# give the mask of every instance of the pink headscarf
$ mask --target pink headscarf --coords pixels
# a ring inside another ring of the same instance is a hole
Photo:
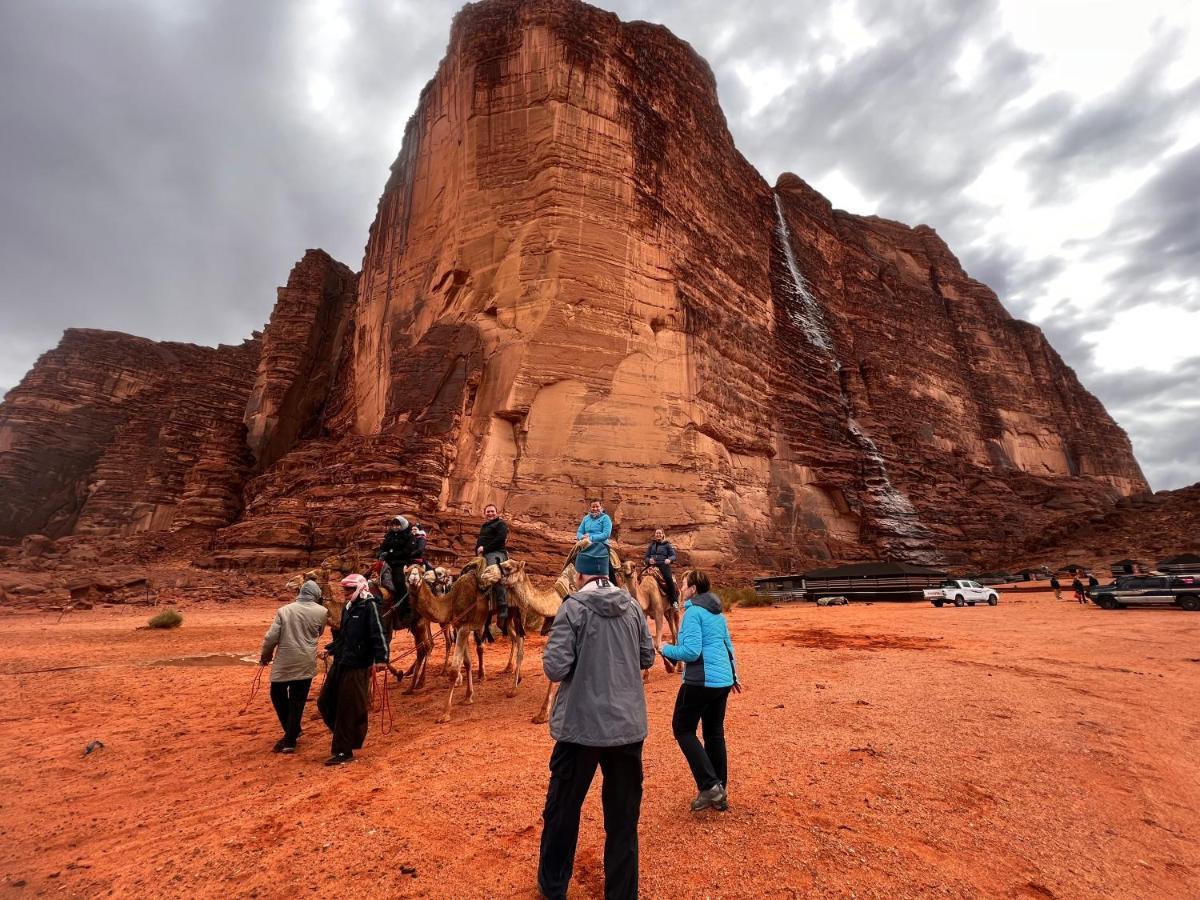
[[[356,589],[353,595],[347,602],[353,602],[368,591],[368,583],[366,578],[359,574],[351,574],[342,579],[340,583],[342,587],[347,588],[352,587]]]

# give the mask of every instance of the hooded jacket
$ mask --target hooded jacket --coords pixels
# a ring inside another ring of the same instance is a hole
[[[655,656],[654,645],[641,609],[629,593],[601,579],[566,597],[555,618],[543,655],[543,669],[549,681],[561,683],[550,718],[550,733],[555,740],[595,747],[619,746],[644,741],[647,734],[646,700],[640,671],[652,667]]]
[[[665,644],[661,649],[662,655],[668,660],[685,663],[683,680],[685,684],[710,687],[730,687],[737,682],[733,647],[719,598],[709,591],[684,602],[684,613],[676,644]]]
[[[314,678],[317,668],[317,643],[327,621],[328,613],[323,604],[320,586],[312,581],[305,581],[300,589],[296,600],[280,608],[264,638],[259,659],[264,663],[274,655],[270,677],[271,682],[284,682]]]
[[[504,520],[498,517],[490,521],[486,521],[481,525],[476,545],[483,548],[483,555],[494,552],[506,552],[506,542],[508,534],[508,527]]]
[[[608,562],[609,558],[609,549],[608,544],[612,531],[612,521],[606,512],[598,516],[592,516],[589,511],[584,517],[577,530],[576,541],[581,540],[586,534],[591,542],[589,546],[579,551],[579,555]]]
[[[371,594],[364,594],[357,599],[346,604],[342,611],[341,624],[332,643],[326,649],[334,655],[336,664],[344,668],[356,669],[367,668],[374,663],[388,663],[389,653],[377,601]]]

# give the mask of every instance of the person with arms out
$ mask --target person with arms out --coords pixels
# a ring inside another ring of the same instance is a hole
[[[582,557],[601,562],[603,567],[597,571],[606,578],[611,577],[608,542],[612,533],[612,519],[604,512],[600,499],[591,500],[589,512],[584,516],[577,530],[576,541],[583,542],[577,553],[576,568],[579,572],[578,559]]]
[[[271,664],[270,683],[270,697],[284,734],[274,747],[273,752],[294,754],[301,730],[302,716],[317,667],[317,644],[328,617],[328,612],[322,603],[322,591],[314,580],[304,580],[295,600],[279,609],[264,638],[260,653],[260,664]]]
[[[550,900],[565,898],[573,870],[582,806],[598,765],[604,778],[601,794],[606,835],[604,852],[605,898],[635,900],[638,894],[638,825],[642,792],[642,747],[647,734],[647,714],[641,671],[652,667],[656,653],[646,622],[634,597],[602,577],[601,560],[581,555],[577,560],[576,591],[566,597],[555,618],[543,655],[543,669],[549,681],[561,683],[550,718],[550,733],[556,742],[550,758],[550,778],[544,811],[538,874],[538,889]]]
[[[671,568],[676,560],[676,554],[671,543],[667,541],[663,528],[657,528],[645,554],[644,563],[646,568],[654,566],[661,572],[668,601],[672,607],[676,607],[678,603],[678,596]]]
[[[506,544],[508,533],[507,523],[499,517],[496,505],[489,502],[484,508],[484,521],[481,525],[477,541],[476,555],[483,558],[486,565],[498,565],[508,559]],[[506,587],[501,579],[491,590],[495,605],[498,626],[502,633],[506,629],[508,611]]]
[[[694,813],[710,807],[723,811],[727,808],[728,767],[724,728],[727,700],[731,690],[740,690],[732,642],[719,598],[711,593],[709,577],[703,571],[694,570],[686,576],[683,588],[684,612],[677,644],[665,644],[661,651],[665,659],[685,663],[683,679],[676,701],[672,722],[673,733],[690,767],[699,792],[690,806]],[[696,736],[697,725],[703,729],[703,745]]]
[[[331,766],[352,762],[354,751],[362,748],[368,730],[370,681],[373,668],[383,669],[388,662],[388,651],[377,601],[369,592],[366,579],[360,575],[349,575],[340,582],[347,600],[333,642],[325,649],[335,660],[327,675],[318,700],[318,710],[332,734],[331,756],[325,764]]]

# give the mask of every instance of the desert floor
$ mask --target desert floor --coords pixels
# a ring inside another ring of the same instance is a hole
[[[1150,609],[1107,612],[1038,594],[1012,594],[993,609],[893,604],[736,610],[730,618],[747,691],[731,699],[727,728],[731,759],[730,810],[694,815],[687,808],[695,790],[669,729],[677,680],[656,668],[648,685],[650,721],[641,830],[641,887],[648,897],[852,896],[863,897],[1200,897],[1200,614]],[[13,612],[0,617],[5,649],[0,666],[0,891],[6,895],[119,896],[536,896],[534,877],[551,740],[545,727],[529,723],[545,687],[536,638],[518,697],[506,699],[504,643],[488,650],[488,675],[473,706],[457,706],[450,725],[433,724],[445,691],[440,677],[416,697],[391,689],[394,729],[383,735],[377,714],[361,756],[346,768],[325,769],[328,738],[311,702],[298,755],[269,753],[279,733],[264,688],[247,714],[239,715],[256,669],[229,656],[194,665],[162,662],[206,654],[254,655],[274,605],[190,607],[176,632],[137,630],[147,611],[117,608],[57,615]],[[601,895],[603,837],[596,786],[586,808],[572,896]],[[84,756],[92,739],[105,747]]]

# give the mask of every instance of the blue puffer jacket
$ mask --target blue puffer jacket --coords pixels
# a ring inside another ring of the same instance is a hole
[[[595,518],[589,513],[584,516],[577,531],[576,540],[581,540],[586,533],[592,543],[586,548],[580,551],[580,555],[607,561],[609,557],[608,541],[611,536],[612,528],[612,521],[606,512]]]
[[[677,644],[664,644],[660,652],[667,660],[686,663],[683,679],[685,684],[710,687],[729,687],[736,683],[735,658],[732,643],[719,598],[711,593],[705,593],[696,596],[686,602]]]

